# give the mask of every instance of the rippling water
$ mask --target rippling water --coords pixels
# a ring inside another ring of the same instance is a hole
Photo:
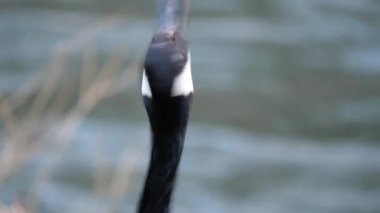
[[[380,206],[380,36],[379,20],[380,3],[372,0],[301,0],[273,1],[213,0],[209,1],[194,1],[190,26],[187,35],[191,43],[193,68],[196,91],[191,121],[173,206],[175,212],[345,212],[380,212]],[[149,138],[148,126],[139,95],[137,77],[130,77],[131,84],[123,93],[105,100],[91,112],[88,118],[75,132],[61,159],[54,150],[55,141],[51,141],[50,147],[31,158],[0,185],[0,201],[7,205],[23,200],[35,199],[37,212],[107,212],[109,207],[113,207],[112,212],[133,212],[139,195],[148,160]],[[64,76],[78,76],[84,54],[89,48],[97,56],[99,66],[105,63],[108,57],[119,51],[125,61],[121,69],[128,67],[133,59],[142,55],[154,27],[152,2],[148,1],[67,1],[42,1],[3,1],[0,5],[0,96],[8,99],[37,75],[48,76],[53,55],[64,48],[67,63]],[[64,120],[54,115],[44,116],[36,134],[50,132],[52,136]],[[15,113],[19,120],[34,105],[28,100]],[[32,116],[25,126],[25,130],[37,127]],[[6,124],[1,124],[0,136],[7,139]],[[63,77],[59,81],[70,88],[70,80]],[[45,168],[50,168],[48,177],[42,175]],[[113,176],[126,178],[111,181]],[[33,98],[36,92],[30,89],[30,93]],[[97,185],[98,181],[110,184]],[[1,143],[0,148],[4,148],[7,144]]]

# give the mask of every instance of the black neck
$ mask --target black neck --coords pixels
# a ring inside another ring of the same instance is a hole
[[[180,161],[183,144],[183,135],[176,137],[174,132],[173,134],[168,136],[153,133],[153,138],[149,169],[145,184],[143,195],[141,199],[139,213],[167,213],[169,212],[171,196],[175,183],[177,169]]]
[[[178,31],[182,31],[186,22],[188,14],[189,8],[189,1],[191,0],[156,0],[157,4],[158,12],[159,16],[158,29],[159,32],[170,32],[172,33]]]
[[[173,98],[170,100],[165,100],[165,104],[160,103],[160,101],[155,101],[148,97],[144,97],[144,101],[151,125],[152,135],[152,148],[149,169],[146,179],[145,185],[138,212],[141,213],[169,213],[171,196],[175,183],[176,175],[182,153],[187,123],[191,100],[191,95],[186,97],[182,96]]]

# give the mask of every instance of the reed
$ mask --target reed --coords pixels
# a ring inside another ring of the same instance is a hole
[[[94,25],[84,29],[71,38],[58,44],[52,52],[52,59],[46,69],[35,76],[23,85],[16,91],[0,98],[0,125],[1,129],[0,156],[0,189],[32,160],[42,153],[54,153],[54,159],[39,166],[37,174],[27,196],[20,201],[16,199],[13,203],[6,205],[0,203],[0,213],[28,213],[37,211],[39,200],[35,195],[49,179],[53,171],[61,161],[71,143],[76,132],[83,122],[88,118],[90,113],[101,103],[105,102],[109,98],[124,92],[137,81],[140,61],[136,58],[125,68],[125,53],[128,49],[126,44],[115,48],[114,54],[108,57],[104,63],[100,63],[97,53],[96,46],[93,41],[96,36],[119,23],[125,21],[126,17],[120,16],[120,12],[100,20]],[[97,152],[93,153],[94,163],[94,184],[93,188],[94,194],[108,197],[114,201],[105,212],[112,212],[119,207],[124,196],[128,189],[128,184],[134,171],[136,159],[140,156],[138,150],[125,150],[116,166],[115,170],[111,172],[107,158],[101,147],[97,147]],[[74,51],[78,51],[79,46],[82,58],[82,64],[77,76],[68,75],[67,68],[70,62],[69,57]]]

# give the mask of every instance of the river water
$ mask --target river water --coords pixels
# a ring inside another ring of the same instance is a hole
[[[187,37],[192,51],[193,77],[196,90],[186,143],[173,202],[173,212],[308,213],[380,213],[380,2],[375,0],[289,0],[285,1],[263,0],[194,0]],[[141,59],[154,28],[154,1],[49,0],[1,0],[0,5],[0,85],[1,107],[0,210],[20,205],[32,212],[134,212],[147,166],[149,149],[149,128],[139,94],[138,68],[134,65]],[[96,75],[104,70],[113,70],[100,76],[117,76],[118,92],[93,104],[93,100],[103,95],[101,88],[80,99],[82,82],[96,82]]]

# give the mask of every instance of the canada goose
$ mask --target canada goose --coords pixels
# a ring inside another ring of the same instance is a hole
[[[190,52],[187,45],[181,34],[185,24],[188,11],[189,0],[157,0],[158,15],[158,27],[150,43],[148,49],[144,63],[144,67],[142,75],[141,91],[145,107],[149,118],[152,135],[152,145],[149,169],[147,175],[143,192],[139,204],[138,213],[168,213],[170,209],[170,204],[171,196],[175,183],[177,170],[182,153],[188,118],[193,92],[193,85],[191,71],[191,65]]]

